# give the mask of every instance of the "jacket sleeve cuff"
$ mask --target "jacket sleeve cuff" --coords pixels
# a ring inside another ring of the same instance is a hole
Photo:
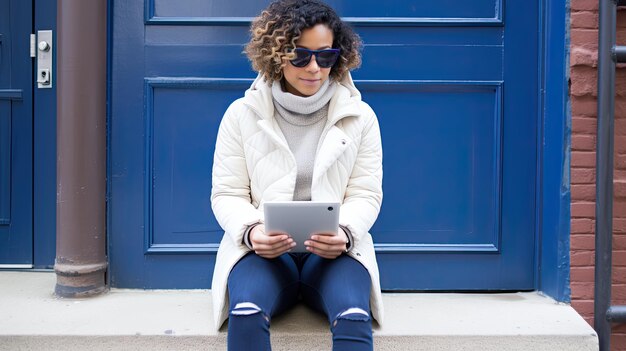
[[[250,241],[250,234],[253,228],[262,223],[261,221],[258,221],[250,225],[248,225],[244,233],[242,241],[250,250],[253,250],[252,244]]]
[[[353,247],[353,237],[351,232],[347,227],[340,224],[339,227],[345,232],[348,239],[347,248],[346,252],[349,252]]]

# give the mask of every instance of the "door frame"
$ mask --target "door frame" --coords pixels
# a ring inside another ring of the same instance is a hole
[[[539,0],[542,9],[540,18],[542,30],[540,72],[541,89],[539,99],[538,153],[537,196],[537,259],[538,265],[537,288],[545,294],[561,302],[570,302],[569,274],[570,270],[570,183],[571,115],[568,84],[569,76],[569,14],[570,2],[566,0]]]
[[[33,233],[34,237],[33,246],[34,253],[33,258],[34,269],[42,269],[49,270],[53,269],[56,252],[56,123],[57,109],[56,94],[56,82],[51,89],[38,89],[33,81],[33,153]],[[57,25],[57,5],[56,0],[33,0],[34,18],[34,34],[39,30],[52,30],[53,36],[53,43],[56,43]],[[55,46],[53,44],[53,63],[57,62]],[[56,63],[53,67],[52,77],[56,77]],[[33,58],[33,71],[35,68],[35,58]]]

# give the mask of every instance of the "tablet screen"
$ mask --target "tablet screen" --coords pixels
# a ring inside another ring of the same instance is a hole
[[[270,234],[275,233],[285,233],[291,236],[297,245],[292,250],[292,252],[307,252],[304,245],[304,241],[308,240],[311,235],[318,233],[330,233],[337,235],[339,227],[339,218],[340,204],[336,202],[296,201],[287,201],[285,202],[268,202],[264,204],[265,228],[266,233]]]

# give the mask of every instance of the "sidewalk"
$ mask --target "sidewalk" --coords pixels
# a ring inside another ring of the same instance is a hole
[[[85,299],[62,299],[52,295],[56,279],[54,273],[0,271],[0,350],[225,350],[226,331],[214,332],[209,290],[137,290],[115,289],[96,297]],[[597,336],[591,327],[568,305],[558,303],[537,293],[485,294],[393,294],[385,293],[384,297],[386,313],[385,327],[375,326],[375,350],[531,350],[535,351],[544,350],[598,350]],[[272,324],[272,341],[274,350],[329,350],[331,346],[327,320],[302,305],[285,315],[275,319]]]

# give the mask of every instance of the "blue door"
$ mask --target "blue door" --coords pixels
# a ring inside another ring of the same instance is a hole
[[[539,89],[539,2],[492,0],[408,1],[332,1],[328,2],[355,27],[365,43],[362,68],[352,73],[357,86],[379,116],[384,146],[384,200],[380,217],[372,229],[380,266],[383,290],[535,290],[535,263],[538,101]],[[209,288],[217,245],[223,233],[212,215],[209,202],[213,148],[220,118],[230,102],[241,96],[255,76],[241,50],[248,39],[248,22],[269,2],[250,0],[215,2],[200,0],[114,1],[110,159],[109,245],[112,286],[123,287],[172,288]]]
[[[32,29],[32,0],[0,0],[0,268],[5,267],[28,268],[33,264],[33,238],[32,213],[33,209],[32,188],[33,121],[32,94],[32,60],[30,56],[30,36]]]

